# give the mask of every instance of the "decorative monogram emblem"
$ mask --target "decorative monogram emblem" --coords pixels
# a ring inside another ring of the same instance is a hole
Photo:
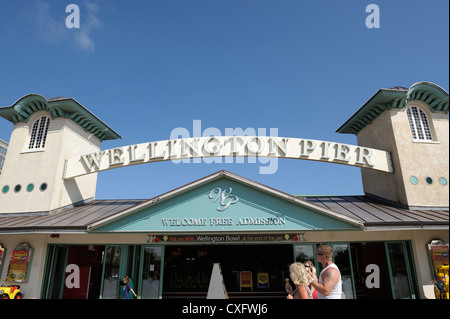
[[[229,207],[229,206],[238,202],[239,198],[235,195],[231,195],[232,189],[230,186],[228,189],[221,190],[223,189],[219,188],[216,188],[212,189],[208,197],[214,201],[212,202],[216,202],[219,198],[220,200],[220,206],[216,209],[219,211],[223,211]]]

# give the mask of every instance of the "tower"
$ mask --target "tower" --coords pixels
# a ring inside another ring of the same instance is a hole
[[[64,181],[62,177],[65,167],[65,160],[70,157],[98,151],[102,141],[120,138],[118,134],[80,104],[72,98],[53,98],[48,100],[44,97],[36,94],[30,94],[21,98],[11,106],[0,108],[0,115],[14,124],[0,179],[0,213],[48,213],[66,206],[75,205],[95,198],[96,181],[97,175],[93,174]]]
[[[398,87],[387,89],[381,89],[338,129],[337,133],[348,133],[357,135],[357,145],[389,151],[392,157],[394,174],[361,169],[362,178],[364,191],[366,195],[389,201],[410,209],[419,209],[424,208],[437,209],[449,206],[449,120],[448,116],[449,106],[449,97],[447,92],[435,84],[427,82],[414,83],[410,88]]]

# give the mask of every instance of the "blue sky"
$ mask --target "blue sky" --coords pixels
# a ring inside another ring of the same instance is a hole
[[[0,1],[0,106],[9,106],[27,93],[37,93],[49,98],[57,96],[73,97],[121,135],[124,139],[104,142],[101,149],[167,139],[174,128],[183,127],[192,132],[193,120],[202,120],[202,130],[212,126],[224,133],[226,128],[278,128],[278,136],[306,138],[356,144],[356,136],[335,133],[336,129],[343,123],[379,89],[400,86],[409,87],[418,81],[429,81],[449,90],[449,2],[445,0],[418,1],[344,0],[173,0],[121,1],[29,0],[29,1]],[[223,169],[227,170],[291,194],[355,195],[363,193],[359,168],[317,162],[279,159],[277,174],[267,175],[258,174],[261,164],[175,164],[171,162],[147,164],[101,172],[98,177],[97,198],[149,198]],[[66,28],[66,6],[73,3],[80,7],[80,29]],[[380,28],[366,28],[366,6],[372,3],[378,5],[380,12]],[[8,142],[13,125],[0,117],[0,138]]]

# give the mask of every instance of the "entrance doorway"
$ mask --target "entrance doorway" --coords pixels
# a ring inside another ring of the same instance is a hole
[[[48,250],[45,275],[44,277],[42,294],[44,299],[98,299],[100,294],[101,279],[102,271],[102,262],[104,250],[104,246],[88,245],[73,245],[69,246],[61,245],[50,245]],[[68,287],[66,283],[66,278],[76,271],[80,274],[76,287]],[[66,272],[68,265],[73,265],[74,268],[69,267],[69,272]]]
[[[100,246],[89,245],[89,246],[69,246],[67,265],[78,265],[80,272],[80,277],[79,288],[69,288],[64,284],[62,299],[99,299],[101,281],[102,267],[102,258],[104,247]],[[66,272],[66,276],[70,275]]]
[[[350,245],[352,260],[354,275],[355,293],[357,299],[375,299],[379,298],[388,299],[392,298],[391,287],[389,279],[389,273],[386,271],[388,268],[386,257],[385,244],[381,242],[374,242],[372,243],[351,243]],[[369,273],[366,269],[368,265],[375,265],[379,268],[380,280],[379,279],[380,287],[375,289],[367,287],[366,283],[366,279]]]
[[[165,246],[165,262],[163,292],[163,298],[169,298],[187,296],[191,297],[195,296],[204,298],[207,294],[213,263],[220,263],[225,286],[230,297],[261,296],[275,297],[274,296],[285,297],[284,278],[289,277],[289,266],[293,261],[293,245],[202,245],[194,246],[181,245],[177,246]]]

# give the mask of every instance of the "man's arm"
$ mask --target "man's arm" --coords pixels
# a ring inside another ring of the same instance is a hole
[[[338,283],[340,276],[339,272],[335,269],[334,268],[330,268],[325,271],[322,275],[322,280],[323,284],[320,284],[320,283],[316,281],[312,281],[311,284],[315,289],[317,289],[320,294],[327,296],[331,293],[336,284]]]

